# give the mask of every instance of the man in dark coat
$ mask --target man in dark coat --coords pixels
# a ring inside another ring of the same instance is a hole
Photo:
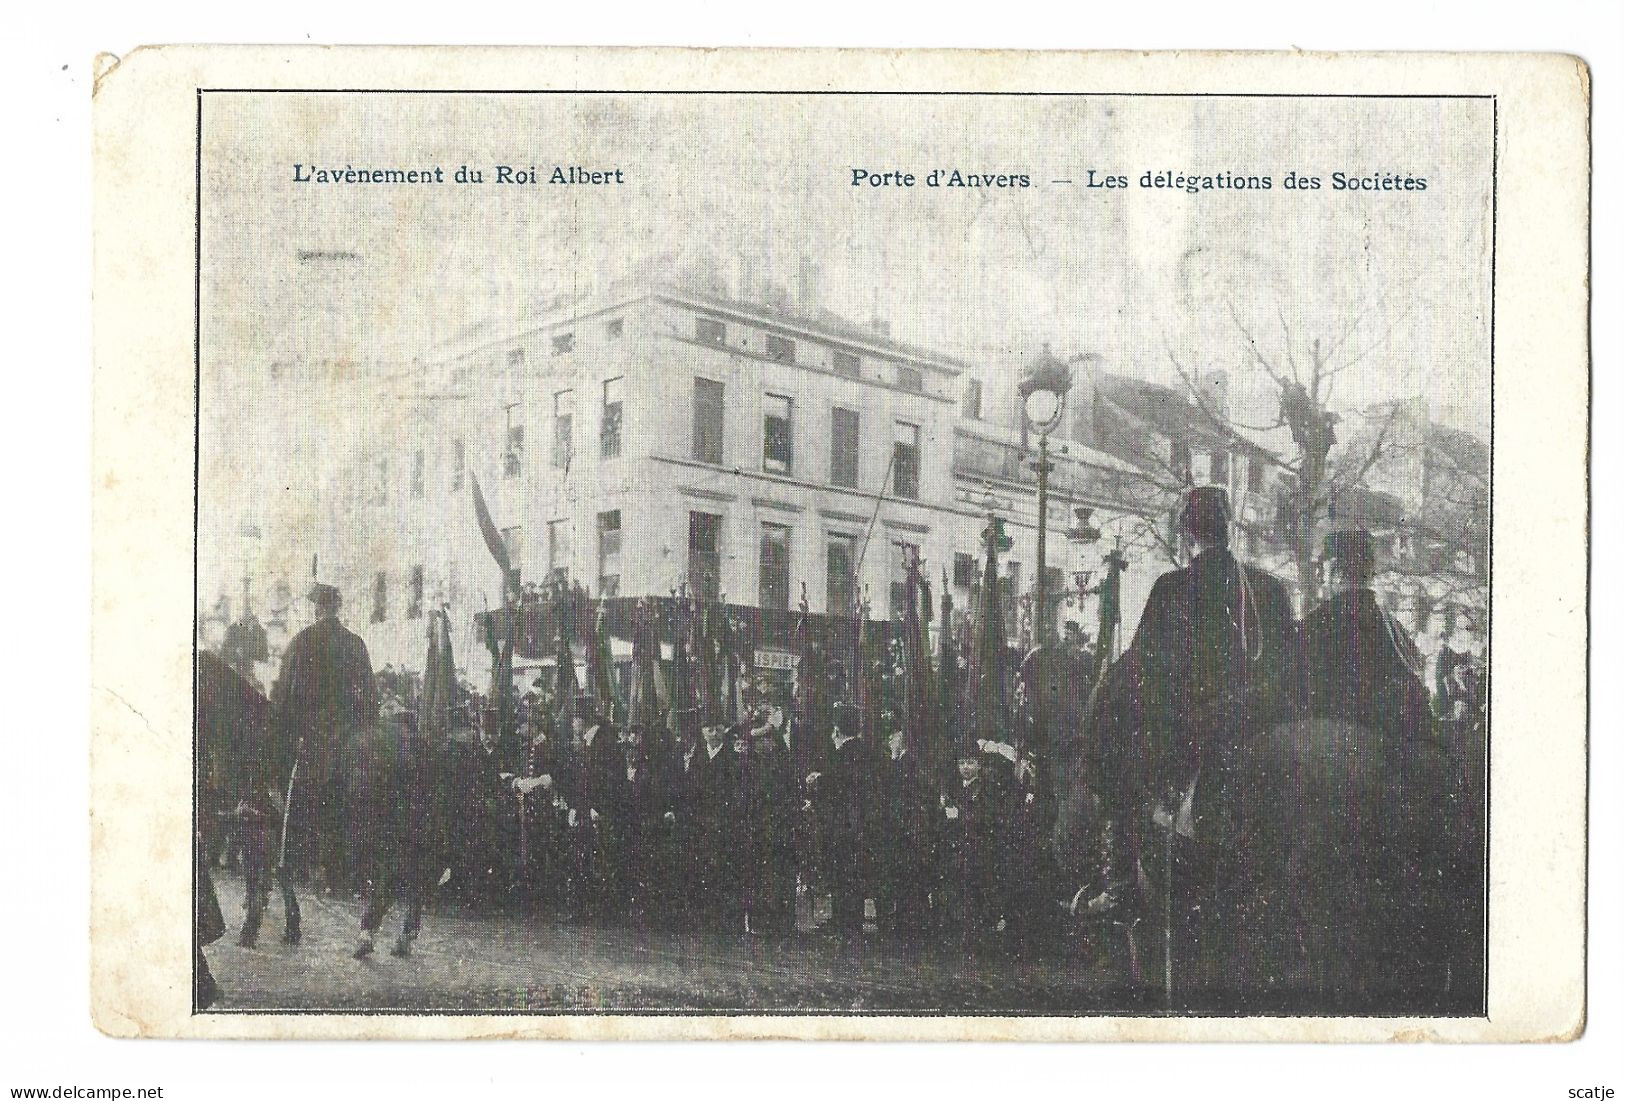
[[[1306,616],[1301,628],[1298,707],[1305,716],[1344,719],[1391,733],[1423,733],[1430,726],[1431,712],[1421,655],[1406,630],[1382,607],[1371,587],[1375,571],[1375,547],[1371,535],[1362,529],[1330,532],[1323,541],[1327,599]]]
[[[833,931],[851,944],[862,939],[866,899],[874,895],[879,860],[876,815],[881,764],[861,730],[857,706],[841,702],[833,708],[832,746],[827,772],[818,779],[817,790],[828,814]]]
[[[714,721],[701,727],[701,743],[687,756],[684,766],[684,797],[678,820],[686,842],[691,872],[691,916],[697,927],[742,934],[744,927],[736,837],[741,796],[741,779],[738,761],[722,724]]]
[[[509,899],[518,872],[519,806],[509,759],[501,752],[497,710],[487,707],[481,716],[479,733],[465,732],[454,734],[446,765],[459,806],[451,830],[453,837],[449,854],[452,867],[452,888],[467,901],[480,905],[503,904]],[[469,736],[475,737],[473,744],[466,743]]]
[[[877,901],[877,922],[883,930],[908,941],[920,938],[930,925],[930,900],[936,863],[936,809],[938,786],[916,754],[908,748],[902,731],[895,731],[889,736],[889,753],[883,765],[882,794],[882,824],[884,839],[881,896]]]
[[[572,723],[575,729],[575,757],[565,782],[565,798],[577,816],[572,828],[580,861],[580,890],[576,899],[576,918],[613,919],[623,912],[622,844],[626,815],[626,759],[612,723],[599,713],[593,697],[583,695],[575,701]]]
[[[651,737],[643,730],[633,726],[623,743],[626,757],[625,817],[623,836],[623,870],[630,911],[641,925],[660,924],[669,919],[671,862],[675,854],[669,835],[677,813],[670,784],[672,775],[658,743],[651,748]]]
[[[745,735],[746,754],[740,759],[744,762],[746,823],[749,834],[749,891],[746,902],[751,932],[775,937],[794,932],[796,876],[795,818],[801,801],[789,752],[780,736],[782,712],[776,721],[765,709]]]
[[[307,866],[317,863],[331,885],[336,885],[347,873],[343,844],[345,819],[340,762],[345,744],[377,721],[379,696],[366,644],[339,622],[340,594],[332,585],[316,584],[309,595],[316,608],[316,621],[289,641],[272,695],[273,717],[281,736],[299,747],[298,775],[294,787],[295,818],[306,841]]]
[[[993,753],[982,751],[970,737],[962,737],[956,761],[956,772],[940,799],[940,817],[943,836],[941,878],[944,926],[964,951],[974,951],[990,944],[1005,908],[1006,863],[1009,858],[1008,831],[1011,810],[1008,787],[994,778],[1000,758]]]
[[[1376,973],[1388,981],[1427,984],[1429,971],[1453,957],[1465,976],[1478,965],[1475,948],[1481,941],[1482,858],[1479,798],[1462,784],[1464,772],[1448,741],[1440,738],[1426,687],[1423,660],[1407,631],[1381,605],[1371,586],[1376,570],[1376,549],[1370,533],[1359,529],[1329,532],[1324,539],[1323,564],[1326,598],[1301,625],[1297,709],[1305,718],[1342,720],[1360,725],[1379,757],[1384,796],[1360,843],[1324,875],[1341,877],[1378,901],[1367,927],[1352,934],[1363,937]]]
[[[1219,487],[1199,487],[1187,493],[1179,524],[1197,550],[1188,566],[1163,574],[1152,588],[1131,646],[1105,679],[1095,705],[1096,759],[1102,781],[1101,798],[1116,841],[1108,845],[1105,906],[1132,866],[1121,832],[1130,817],[1149,807],[1171,822],[1187,817],[1181,807],[1199,770],[1222,760],[1247,734],[1284,718],[1290,713],[1292,669],[1296,635],[1291,600],[1283,584],[1269,574],[1241,563],[1229,549],[1230,510],[1227,494]]]
[[[1230,511],[1226,492],[1215,486],[1190,490],[1181,514],[1181,526],[1197,547],[1189,565],[1162,575],[1152,589],[1124,664],[1133,677],[1116,700],[1143,734],[1149,755],[1146,785],[1157,797],[1185,787],[1211,752],[1234,742],[1248,732],[1285,717],[1289,703],[1289,672],[1295,632],[1291,600],[1283,584],[1271,575],[1241,563],[1229,550]]]

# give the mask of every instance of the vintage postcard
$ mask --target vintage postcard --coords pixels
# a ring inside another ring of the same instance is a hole
[[[147,49],[103,62],[97,88],[92,1012],[105,1032],[149,1036],[1563,1041],[1584,1030],[1589,72],[1571,56],[1287,55],[217,47]]]

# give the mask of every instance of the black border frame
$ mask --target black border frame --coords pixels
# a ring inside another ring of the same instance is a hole
[[[1491,105],[1491,249],[1489,312],[1490,419],[1487,539],[1489,578],[1486,600],[1486,655],[1493,655],[1495,468],[1494,437],[1499,159],[1499,96],[1493,93],[1390,93],[1132,92],[922,90],[739,89],[308,88],[196,87],[193,307],[194,378],[192,608],[197,608],[200,528],[203,160],[204,100],[210,94],[577,96],[588,95],[768,96],[1030,98],[1329,99],[1364,100],[1488,100]],[[741,1008],[738,1012],[676,1009],[510,1009],[495,1008],[422,1010],[397,1008],[211,1009],[211,1016],[620,1017],[967,1017],[1055,1019],[1059,1014],[1044,1011],[918,1012]],[[1493,665],[1487,659],[1485,712],[1482,922],[1483,931],[1481,1013],[1432,1019],[1488,1020],[1490,980],[1490,906],[1493,711]],[[196,917],[199,857],[198,823],[200,778],[196,710],[198,645],[195,623],[192,628],[193,766],[192,818],[193,960],[202,952]],[[1065,1015],[1078,1018],[1174,1019],[1231,1019],[1258,1016],[1248,1013],[1150,1011],[1130,1009],[1122,1011],[1094,1010]],[[1336,1014],[1308,1014],[1294,1019],[1340,1019]],[[1406,1019],[1409,1014],[1369,1014],[1373,1019]],[[193,974],[191,1015],[202,1015],[197,1003]]]

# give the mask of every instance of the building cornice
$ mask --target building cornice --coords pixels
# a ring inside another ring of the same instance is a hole
[[[823,366],[796,361],[779,360],[745,348],[700,339],[675,332],[659,334],[675,342],[762,363],[787,367],[813,374],[885,390],[945,405],[954,405],[957,401],[952,397],[906,388],[877,378],[849,375]]]

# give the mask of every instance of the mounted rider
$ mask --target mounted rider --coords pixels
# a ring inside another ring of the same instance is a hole
[[[339,766],[341,750],[349,739],[376,724],[380,699],[367,647],[361,638],[343,626],[338,619],[341,601],[338,588],[317,582],[308,594],[316,610],[316,621],[289,641],[272,694],[273,720],[286,742],[299,747],[299,778],[294,786],[295,818],[313,832],[317,851],[306,854],[319,863],[330,885],[336,885],[346,869],[342,845],[345,808]]]
[[[1359,529],[1328,532],[1322,544],[1326,599],[1306,616],[1301,626],[1301,657],[1297,707],[1306,717],[1339,718],[1393,734],[1421,734],[1432,724],[1422,656],[1408,633],[1381,605],[1371,587],[1376,568],[1376,548],[1370,532]]]
[[[1168,827],[1189,833],[1193,787],[1198,775],[1249,734],[1281,719],[1290,711],[1295,630],[1291,599],[1281,581],[1238,560],[1228,547],[1231,515],[1227,492],[1219,487],[1198,487],[1188,491],[1179,516],[1180,529],[1196,547],[1189,565],[1161,575],[1152,589],[1132,643],[1101,685],[1092,708],[1101,805],[1108,827],[1105,890],[1088,904],[1091,910],[1109,909],[1132,876],[1130,819],[1148,809]]]

